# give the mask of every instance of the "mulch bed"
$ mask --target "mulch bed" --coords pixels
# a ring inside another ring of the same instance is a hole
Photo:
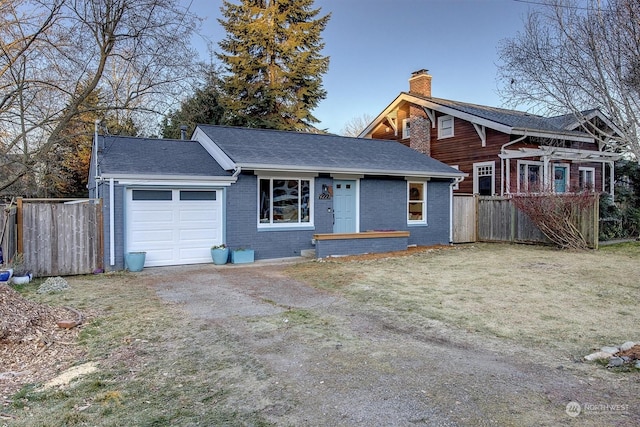
[[[0,284],[0,390],[5,406],[12,395],[25,385],[43,382],[53,377],[58,373],[84,357],[84,353],[76,344],[79,331],[78,327],[65,329],[58,326],[58,321],[77,319],[77,311],[71,309],[44,305],[26,299],[8,285]]]

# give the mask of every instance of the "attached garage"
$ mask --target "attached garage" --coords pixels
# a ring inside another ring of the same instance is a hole
[[[223,189],[158,189],[132,188],[126,192],[126,252],[146,251],[145,266],[161,266],[206,263],[211,262],[210,247],[224,242],[223,213]]]

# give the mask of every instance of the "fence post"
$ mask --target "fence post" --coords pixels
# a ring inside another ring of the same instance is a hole
[[[17,237],[17,244],[16,253],[23,253],[23,198],[18,196],[17,201],[16,219]],[[10,254],[11,258],[16,254]]]

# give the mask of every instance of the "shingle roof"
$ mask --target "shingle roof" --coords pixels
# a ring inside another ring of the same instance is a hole
[[[143,138],[115,136],[100,136],[99,147],[104,147],[99,154],[99,165],[101,174],[148,175],[220,176],[228,177],[230,173],[224,170],[220,166],[197,141]]]
[[[439,98],[421,96],[411,93],[410,95],[478,117],[507,126],[518,129],[527,129],[547,132],[564,133],[571,133],[584,136],[584,132],[576,131],[567,128],[567,126],[574,124],[577,120],[576,116],[572,114],[550,117],[546,117],[521,111],[488,106],[481,105]]]
[[[318,172],[335,171],[358,171],[362,173],[372,173],[377,171],[381,174],[405,171],[439,174],[445,174],[451,176],[462,173],[432,158],[394,141],[346,137],[326,134],[315,134],[295,132],[206,125],[197,126],[235,163],[243,167],[251,166],[280,167],[284,170],[289,168],[313,170]]]

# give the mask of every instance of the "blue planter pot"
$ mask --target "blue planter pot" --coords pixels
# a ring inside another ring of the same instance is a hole
[[[246,263],[250,263],[254,262],[254,250],[250,249],[243,250],[235,250],[231,252],[231,262],[234,264]]]
[[[145,260],[146,256],[146,252],[130,252],[125,255],[125,268],[132,272],[137,272],[141,271],[144,267]]]
[[[227,248],[218,248],[214,249],[211,249],[211,256],[214,264],[218,265],[222,265],[227,263],[229,256],[229,249]]]

